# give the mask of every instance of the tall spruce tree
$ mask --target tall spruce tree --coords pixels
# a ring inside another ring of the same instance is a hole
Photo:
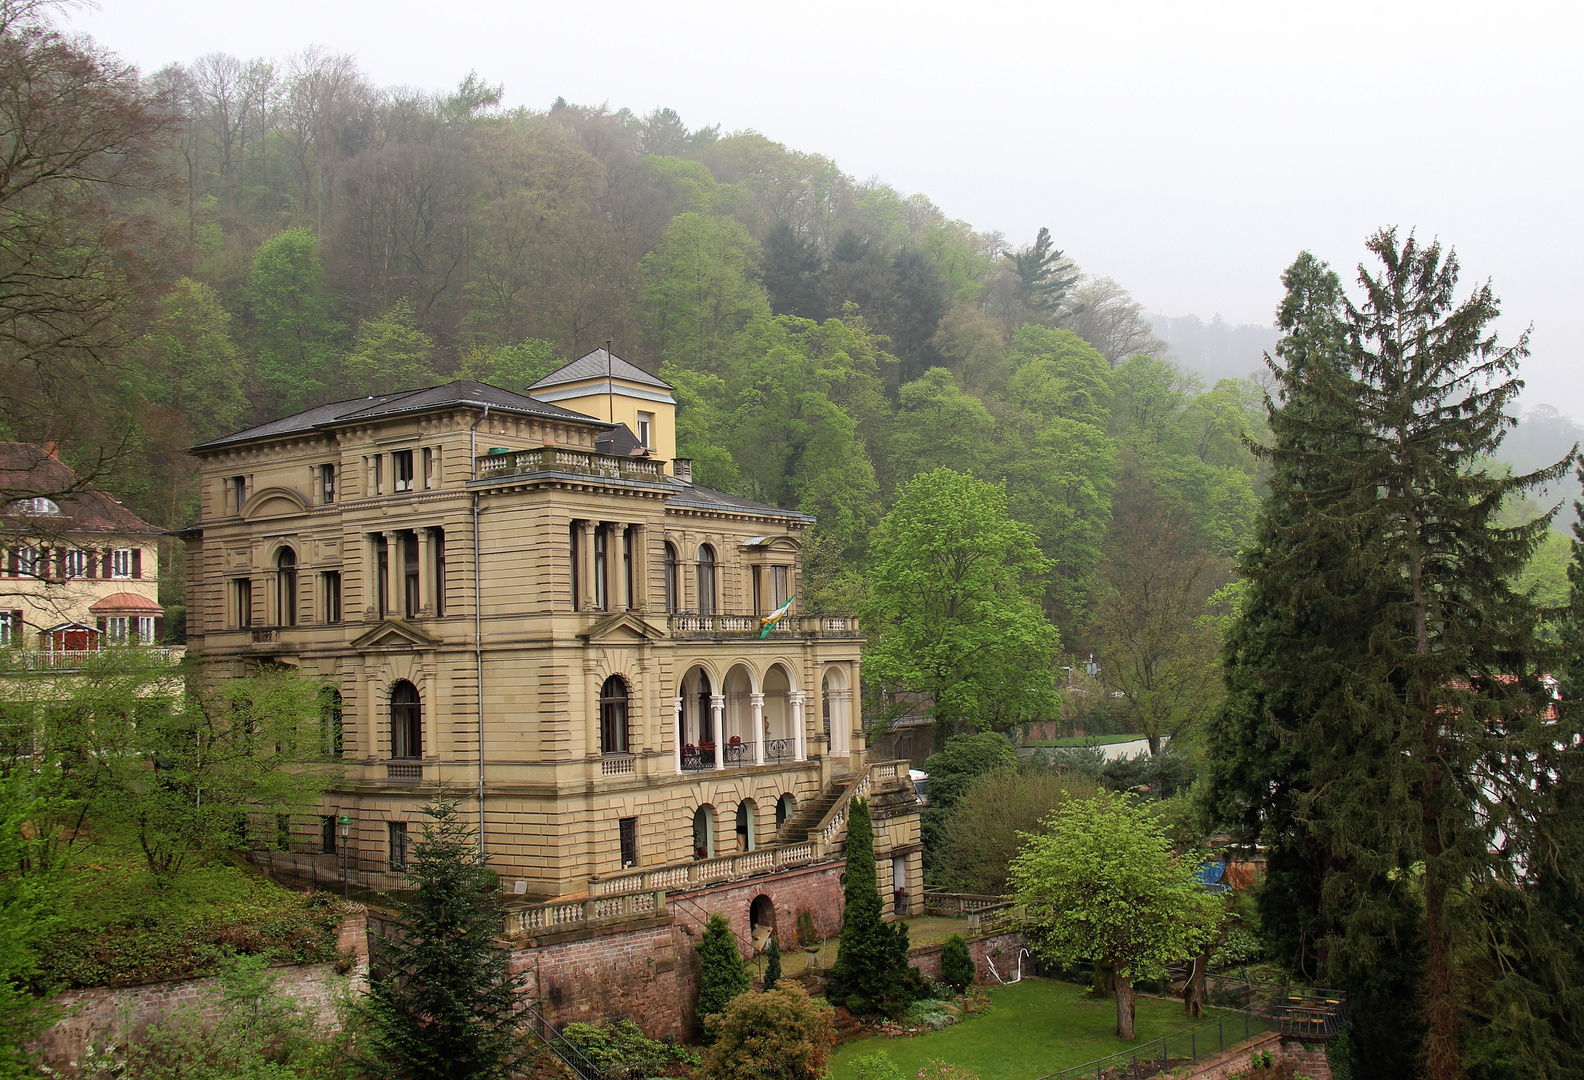
[[[700,990],[695,1014],[702,1032],[712,1041],[720,1017],[733,999],[751,988],[751,979],[726,917],[718,912],[709,916],[696,948],[700,964]]]
[[[494,884],[471,828],[460,817],[455,802],[443,801],[423,807],[422,837],[414,845],[406,877],[415,888],[411,899],[396,904],[400,928],[391,935],[375,938],[368,993],[361,1008],[368,1023],[365,1055],[370,1074],[416,1080],[493,1080],[511,1075],[522,980],[510,972],[510,952],[494,944],[502,931],[502,916]]]
[[[928,993],[922,975],[908,964],[909,933],[905,922],[885,923],[882,919],[882,901],[879,893],[871,813],[867,801],[857,797],[850,802],[845,855],[843,918],[837,958],[826,981],[826,999],[859,1015],[895,1015]]]
[[[1513,478],[1480,468],[1509,426],[1526,339],[1502,348],[1489,328],[1499,309],[1488,285],[1456,304],[1457,259],[1386,230],[1367,242],[1382,269],[1358,271],[1364,303],[1352,305],[1321,263],[1302,257],[1289,273],[1271,452],[1273,480],[1256,541],[1243,560],[1252,591],[1227,649],[1229,703],[1210,737],[1215,764],[1210,793],[1223,815],[1273,844],[1264,906],[1295,961],[1363,996],[1353,1014],[1370,1016],[1414,986],[1423,1038],[1418,1068],[1433,1080],[1459,1076],[1466,1032],[1463,982],[1491,927],[1469,894],[1518,880],[1526,865],[1506,845],[1549,812],[1535,762],[1555,738],[1542,673],[1554,659],[1540,641],[1536,605],[1509,585],[1544,535],[1550,517],[1504,529],[1495,518],[1503,502],[1560,475],[1567,463]],[[1412,1046],[1413,1029],[1399,1013],[1394,1037],[1361,1029],[1357,1053],[1375,1075],[1407,1075],[1414,1067],[1395,1047]]]

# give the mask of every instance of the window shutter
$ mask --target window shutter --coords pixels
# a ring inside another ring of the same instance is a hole
[[[84,565],[84,576],[89,579],[95,579],[98,575],[98,565],[99,553],[94,549],[86,547],[83,551]]]
[[[105,634],[107,629],[107,620],[105,616],[99,616],[96,620],[97,629],[102,637]]]
[[[142,549],[139,547],[134,547],[131,552],[132,567],[131,576],[135,579],[140,579],[142,576]]]
[[[165,620],[163,616],[155,616],[153,623],[154,628],[153,635],[153,639],[149,644],[159,645],[163,643],[164,627]]]
[[[24,612],[20,610],[14,610],[8,613],[8,617],[11,624],[12,642],[20,646],[24,627]]]
[[[7,552],[7,565],[8,575],[12,577],[19,577],[19,556],[17,550],[12,549]]]

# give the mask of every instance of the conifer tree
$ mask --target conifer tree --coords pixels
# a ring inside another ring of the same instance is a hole
[[[772,931],[765,950],[767,961],[761,989],[767,992],[775,989],[782,976],[782,968],[781,955],[776,936]]]
[[[716,912],[709,917],[696,949],[700,960],[700,990],[696,1013],[701,1029],[708,1035],[713,1035],[713,1017],[719,1017],[733,999],[750,989],[752,983],[726,917]]]
[[[1501,476],[1479,467],[1513,422],[1507,411],[1522,386],[1515,374],[1527,340],[1502,348],[1489,328],[1499,309],[1488,284],[1456,304],[1456,257],[1386,229],[1367,242],[1382,269],[1359,271],[1362,305],[1324,295],[1333,287],[1317,263],[1304,266],[1310,304],[1289,280],[1290,300],[1301,315],[1284,343],[1303,353],[1276,374],[1285,400],[1272,410],[1274,479],[1258,542],[1244,560],[1252,591],[1228,652],[1231,697],[1212,741],[1216,766],[1213,799],[1249,833],[1270,831],[1282,842],[1269,887],[1300,898],[1293,936],[1313,938],[1320,977],[1391,968],[1418,986],[1417,1007],[1424,1034],[1418,1071],[1432,1080],[1459,1076],[1467,1037],[1464,977],[1492,928],[1477,905],[1456,902],[1474,889],[1516,884],[1526,865],[1508,843],[1548,815],[1547,785],[1537,782],[1536,761],[1555,740],[1542,674],[1554,659],[1539,640],[1537,606],[1509,585],[1541,540],[1551,517],[1508,528],[1495,519],[1502,502],[1559,476],[1569,462],[1521,476]],[[1405,1063],[1373,1060],[1373,1075],[1402,1074]],[[1423,940],[1423,979],[1408,969]]]
[[[882,920],[882,901],[879,895],[871,813],[867,801],[856,797],[850,803],[847,828],[843,918],[837,958],[826,981],[826,998],[858,1015],[895,1014],[927,993],[922,975],[908,964],[909,935],[906,924],[899,922],[888,924]]]
[[[414,888],[412,899],[397,903],[399,931],[374,940],[369,990],[361,1009],[368,1023],[366,1062],[371,1074],[414,1080],[493,1080],[511,1075],[521,978],[510,973],[510,953],[494,944],[502,929],[502,916],[494,885],[471,828],[460,818],[455,801],[443,801],[423,807],[422,837],[413,846],[407,877]]]

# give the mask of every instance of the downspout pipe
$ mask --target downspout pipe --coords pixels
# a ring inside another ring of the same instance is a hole
[[[485,783],[484,678],[481,605],[480,500],[479,492],[475,489],[472,493],[472,526],[475,651],[477,706],[478,764],[477,789],[478,811],[478,844],[481,858],[487,859],[485,835]],[[470,459],[473,478],[477,479],[476,433],[478,428],[488,420],[490,406],[486,404],[483,413],[470,429]]]

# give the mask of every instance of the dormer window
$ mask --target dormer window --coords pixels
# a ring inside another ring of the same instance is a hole
[[[654,445],[652,436],[653,432],[654,413],[640,411],[636,413],[637,439],[641,446],[647,449],[653,449]]]
[[[32,497],[17,500],[14,504],[18,512],[29,515],[59,515],[61,511],[59,505],[51,499],[44,497]]]

